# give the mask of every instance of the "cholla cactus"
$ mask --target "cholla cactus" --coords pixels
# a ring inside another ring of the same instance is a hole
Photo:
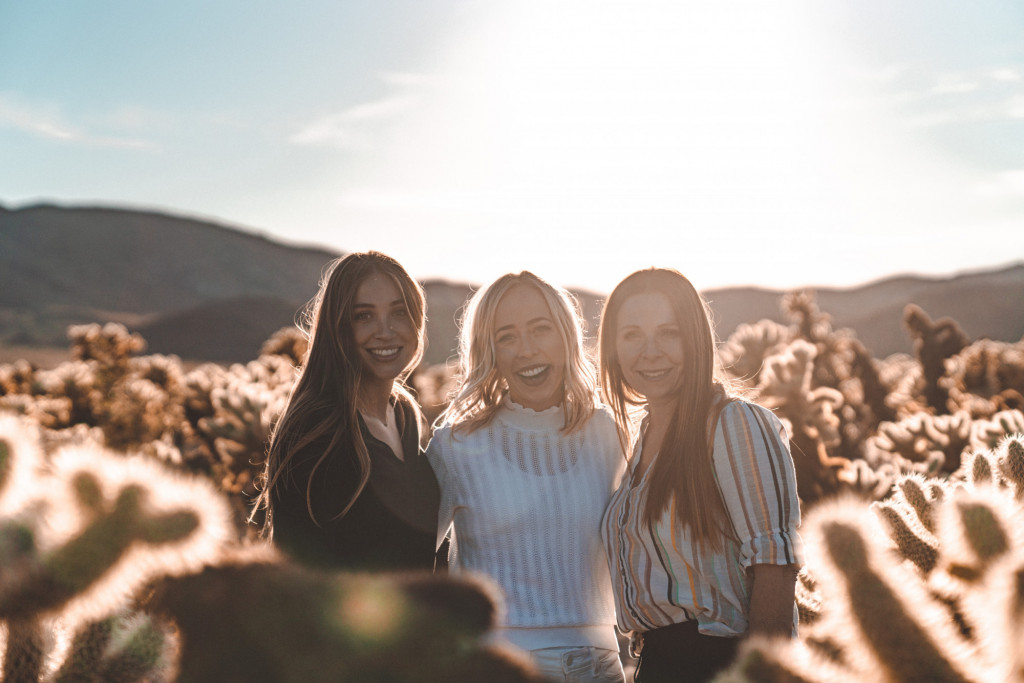
[[[970,340],[963,332],[955,321],[946,317],[935,322],[918,306],[909,303],[904,312],[904,322],[913,339],[915,353],[922,367],[924,383],[924,395],[928,406],[939,412],[946,412],[949,393],[939,382],[945,372],[945,361],[958,353],[970,344]]]
[[[975,418],[989,418],[999,411],[1024,409],[1024,340],[1013,344],[983,339],[975,342],[945,361],[945,374],[938,381],[940,387],[949,393],[948,407],[950,411],[963,410]]]
[[[925,463],[925,472],[932,473],[941,468],[948,472],[953,472],[959,467],[962,453],[971,446],[971,422],[968,413],[936,416],[921,412],[894,423],[885,421],[879,425],[877,434],[867,440],[865,458],[872,462],[886,460],[899,462],[904,460],[913,463]]]
[[[789,346],[784,354],[770,358],[761,375],[761,381],[758,387],[758,402],[774,411],[791,425],[791,439],[801,498],[805,501],[816,500],[838,490],[836,472],[850,464],[846,459],[829,457],[827,447],[839,443],[839,419],[834,413],[842,402],[842,395],[836,390],[825,387],[812,388],[811,378],[816,351],[814,346],[803,340],[797,340]]]
[[[24,360],[17,360],[13,363],[8,365],[0,365],[0,396],[15,394],[31,394],[34,388],[37,369],[34,365]]]
[[[988,419],[976,420],[971,423],[971,446],[975,449],[992,449],[1008,435],[1019,433],[1024,433],[1024,413],[1020,410],[1007,410],[998,412]]]
[[[895,414],[895,418],[885,421],[895,421],[916,413],[926,411],[927,405],[923,397],[917,394],[924,383],[921,365],[915,358],[907,354],[897,353],[877,362],[879,380],[889,390],[884,402]]]
[[[145,341],[140,335],[129,333],[126,327],[118,323],[108,323],[102,326],[97,324],[77,325],[68,328],[68,336],[71,341],[71,350],[72,358],[84,361],[95,361],[100,365],[107,368],[125,367],[131,357],[143,351],[146,347]]]
[[[328,683],[404,681],[423,683],[484,680],[496,683],[539,683],[520,654],[487,644],[485,637],[496,620],[495,594],[489,586],[476,580],[410,575],[329,574],[290,564],[245,559],[237,563],[225,563],[196,574],[162,582],[149,602],[149,608],[175,621],[183,632],[181,679],[201,683],[215,683],[225,680],[270,680],[282,683]]]
[[[995,451],[970,454],[950,483],[919,476],[903,477],[889,501],[872,507],[853,500],[820,505],[807,515],[803,532],[809,553],[810,581],[798,584],[799,603],[814,607],[798,641],[751,640],[721,681],[1005,681],[1024,682],[1024,659],[1020,654],[1024,625],[1024,536],[1020,531],[1024,511],[1017,494],[1024,469],[1024,434],[1007,437]]]
[[[94,446],[68,446],[49,456],[42,452],[34,425],[5,417],[0,420],[0,567],[0,618],[7,625],[4,641],[4,681],[35,680],[53,674],[54,680],[134,681],[169,663],[166,654],[171,643],[165,629],[148,618],[123,613],[136,590],[155,577],[191,571],[220,556],[224,543],[233,538],[227,505],[209,485],[182,477],[150,460],[118,456]],[[61,631],[72,633],[70,646],[61,651],[51,634]],[[73,672],[82,671],[86,661],[93,674],[84,678]]]
[[[792,333],[789,327],[773,321],[765,319],[753,324],[740,324],[719,350],[719,356],[723,369],[732,377],[751,386],[757,386],[766,359],[782,351],[791,339]]]
[[[303,363],[309,346],[309,340],[307,334],[297,327],[290,326],[282,328],[274,333],[265,341],[260,350],[260,356],[267,356],[272,355],[285,357],[291,365],[298,367]]]

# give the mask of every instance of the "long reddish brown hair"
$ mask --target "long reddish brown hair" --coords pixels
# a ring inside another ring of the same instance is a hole
[[[627,447],[637,436],[636,407],[644,405],[645,399],[627,383],[617,352],[617,327],[619,314],[626,301],[634,295],[655,292],[663,294],[670,303],[683,339],[683,365],[676,407],[659,452],[651,466],[650,483],[643,519],[649,524],[658,519],[673,501],[679,522],[689,528],[693,539],[709,548],[720,549],[724,537],[733,534],[714,476],[709,445],[709,416],[713,404],[724,396],[724,387],[716,378],[715,337],[707,304],[688,279],[675,269],[651,268],[632,273],[616,286],[604,304],[599,335],[600,372],[604,397],[614,412],[623,446]]]

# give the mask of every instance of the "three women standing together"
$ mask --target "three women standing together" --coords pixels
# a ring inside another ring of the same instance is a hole
[[[584,353],[581,315],[571,295],[528,272],[505,275],[472,297],[462,324],[460,384],[426,451],[427,468],[418,448],[419,412],[401,384],[423,353],[423,292],[393,260],[371,252],[341,259],[321,288],[308,359],[272,441],[264,493],[276,542],[298,554],[337,567],[401,568],[432,565],[435,536],[425,545],[425,526],[451,538],[450,569],[488,575],[505,593],[505,616],[498,636],[529,652],[540,673],[554,681],[623,681],[614,626],[631,635],[640,657],[637,682],[706,680],[730,661],[739,638],[749,633],[792,633],[796,628],[795,569],[800,565],[799,508],[792,462],[782,425],[768,410],[729,397],[715,378],[714,338],[704,302],[685,277],[669,268],[640,271],[623,280],[607,300],[600,327],[600,375],[609,408],[599,403],[595,368]],[[347,278],[333,276],[356,261],[366,264]],[[325,305],[335,279],[341,301]]]

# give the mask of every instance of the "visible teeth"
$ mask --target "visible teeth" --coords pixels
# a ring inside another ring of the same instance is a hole
[[[658,379],[668,374],[669,370],[667,368],[666,370],[656,371],[638,371],[640,375],[648,379]]]
[[[517,373],[524,377],[529,378],[537,376],[546,370],[548,366],[541,366],[528,370]]]
[[[392,357],[398,353],[399,349],[398,346],[394,348],[384,349],[369,349],[370,353],[378,357],[383,358],[388,358]]]

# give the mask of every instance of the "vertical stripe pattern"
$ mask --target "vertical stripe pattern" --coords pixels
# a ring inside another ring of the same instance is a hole
[[[699,547],[676,517],[674,499],[660,518],[648,526],[641,519],[647,497],[649,470],[637,479],[627,475],[612,498],[601,526],[613,583],[619,627],[625,631],[644,631],[696,618],[703,634],[732,637],[746,632],[751,583],[750,569],[754,564],[799,565],[802,561],[802,545],[797,531],[800,521],[795,472],[785,430],[776,416],[762,406],[734,400],[724,408],[715,429],[712,458],[716,481],[737,540],[726,539],[723,551],[712,552]],[[631,468],[640,460],[639,443],[631,460]]]
[[[492,578],[505,593],[505,627],[561,627],[608,626],[609,632],[615,621],[611,584],[601,536],[601,519],[625,466],[614,422],[609,409],[601,407],[580,431],[567,435],[561,432],[565,415],[559,407],[537,413],[506,402],[492,423],[471,433],[453,433],[449,425],[437,429],[426,452],[441,488],[438,540],[451,528],[454,537],[449,560],[452,572],[474,571]]]

